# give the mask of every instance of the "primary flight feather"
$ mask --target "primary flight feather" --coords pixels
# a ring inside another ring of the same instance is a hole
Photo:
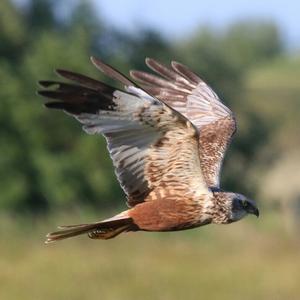
[[[221,191],[220,186],[219,175],[225,152],[236,129],[236,122],[232,113],[204,81],[182,64],[172,61],[170,68],[148,57],[145,62],[157,75],[134,70],[130,72],[131,77],[139,83],[138,85],[110,66],[97,59],[92,57],[93,64],[106,75],[124,85],[124,90],[119,90],[104,83],[80,74],[64,70],[57,70],[58,74],[73,83],[54,81],[39,81],[40,85],[45,88],[37,93],[53,100],[44,104],[49,108],[60,109],[73,116],[83,124],[83,129],[89,134],[103,134],[106,139],[117,177],[127,197],[128,209],[113,217],[96,223],[66,226],[62,226],[60,230],[47,235],[47,243],[85,233],[91,238],[109,239],[123,232],[134,231],[172,231],[192,228],[211,223],[220,224],[227,224],[238,220],[250,213],[258,216],[259,212],[254,201],[240,194]]]

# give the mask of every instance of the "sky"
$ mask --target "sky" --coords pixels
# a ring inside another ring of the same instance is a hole
[[[149,1],[145,0],[91,0],[93,3],[97,12],[112,26],[133,32],[138,28],[143,27],[148,27],[159,30],[162,34],[170,38],[179,38],[191,33],[201,25],[207,24],[221,29],[239,20],[258,18],[268,20],[273,20],[278,23],[289,47],[294,48],[300,48],[300,0],[254,0],[250,1],[242,0],[207,0],[203,1],[191,0],[179,1],[173,0],[153,0]]]

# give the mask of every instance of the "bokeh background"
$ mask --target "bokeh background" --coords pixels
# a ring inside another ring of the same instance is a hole
[[[0,299],[10,300],[57,299],[163,299],[300,299],[300,246],[299,241],[300,217],[300,95],[300,3],[296,1],[199,1],[110,1],[0,0],[0,7],[0,270]],[[173,233],[140,233],[123,235],[110,241],[93,241],[83,237],[47,246],[43,244],[45,233],[54,230],[56,225],[95,221],[125,208],[124,196],[115,178],[103,137],[85,135],[77,122],[60,112],[46,111],[35,91],[39,79],[55,79],[54,68],[66,68],[105,80],[89,63],[89,55],[97,56],[128,74],[128,69],[145,69],[144,59],[147,55],[168,63],[173,59],[186,64],[207,81],[236,114],[238,121],[238,132],[226,157],[222,177],[224,189],[243,193],[256,200],[261,208],[261,219],[250,218],[228,226],[209,226],[190,231]]]

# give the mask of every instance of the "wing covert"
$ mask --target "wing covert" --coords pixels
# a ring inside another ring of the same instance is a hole
[[[185,66],[177,62],[172,61],[170,68],[160,63],[153,59],[147,58],[146,61],[147,66],[157,74],[152,74],[134,70],[130,72],[132,78],[138,81],[148,93],[161,100],[186,117],[199,130],[199,151],[201,168],[207,185],[211,187],[219,187],[220,183],[219,175],[223,159],[227,148],[236,129],[236,121],[230,109],[224,105],[216,94],[204,81]]]
[[[42,96],[56,100],[44,104],[49,108],[61,109],[72,115],[83,124],[83,129],[90,134],[100,133],[105,136],[118,179],[127,196],[129,207],[144,201],[145,197],[155,188],[170,182],[177,185],[183,184],[197,191],[202,190],[204,194],[208,191],[201,172],[198,150],[198,134],[196,128],[177,112],[138,88],[133,86],[131,81],[114,69],[98,60],[93,59],[94,63],[107,75],[119,80],[125,85],[126,91],[118,90],[103,83],[80,74],[63,70],[57,70],[58,74],[74,83],[65,83],[54,81],[41,81],[40,85],[46,89],[39,91]]]

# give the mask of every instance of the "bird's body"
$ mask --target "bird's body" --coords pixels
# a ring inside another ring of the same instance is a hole
[[[43,90],[38,93],[56,101],[46,103],[46,107],[61,109],[72,115],[83,124],[83,129],[90,134],[101,133],[105,136],[118,179],[127,196],[127,202],[129,209],[109,219],[95,223],[61,227],[61,230],[48,235],[47,243],[87,232],[90,238],[108,239],[127,231],[171,231],[188,229],[212,223],[223,224],[234,222],[251,213],[259,215],[254,202],[241,195],[222,191],[219,186],[219,174],[225,152],[236,129],[236,123],[232,113],[219,99],[217,95],[196,75],[183,65],[172,61],[171,69],[152,59],[146,59],[146,64],[160,76],[138,71],[131,71],[131,77],[141,83],[141,87],[111,67],[92,57],[93,63],[105,74],[125,85],[125,91],[118,90],[101,82],[73,72],[58,70],[58,74],[77,83],[73,84],[50,81],[40,81],[41,86],[47,88],[55,86],[54,90]]]

